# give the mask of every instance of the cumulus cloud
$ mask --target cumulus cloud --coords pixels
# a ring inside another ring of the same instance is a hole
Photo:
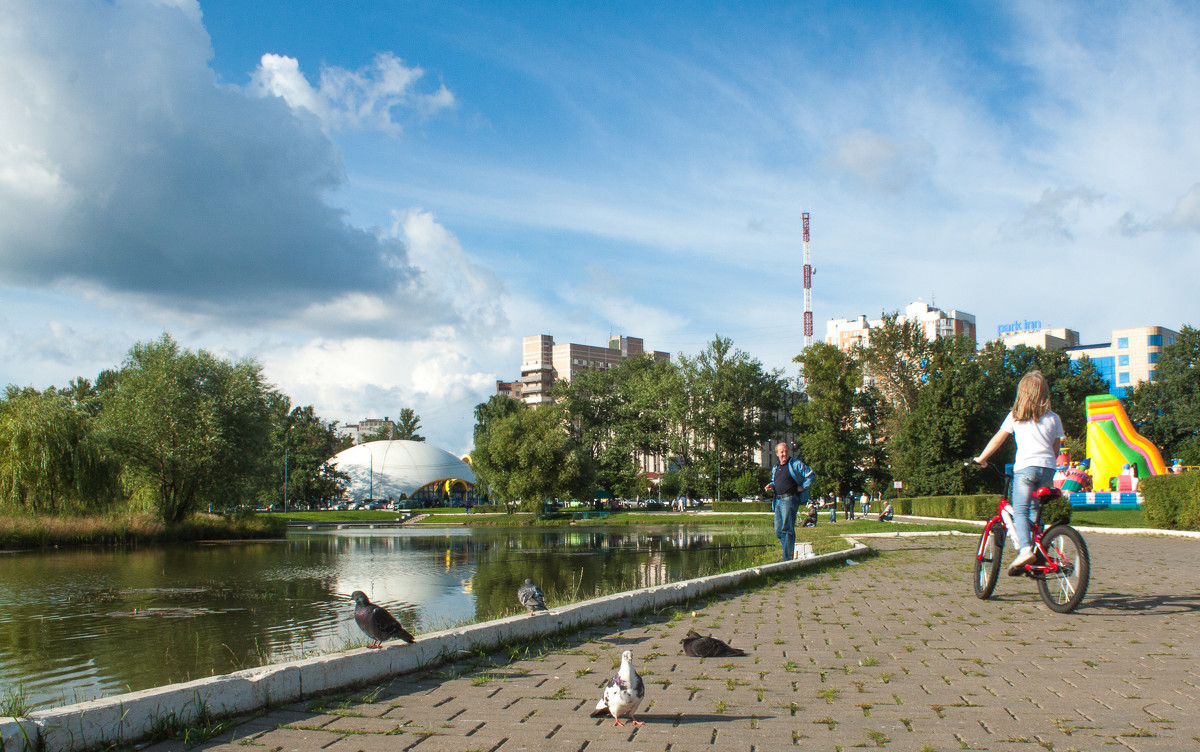
[[[833,173],[849,176],[870,190],[882,194],[900,194],[926,176],[932,168],[935,154],[929,143],[919,139],[896,139],[865,128],[854,128],[838,136],[834,142],[832,152],[825,157],[824,164]]]
[[[391,53],[378,54],[371,65],[357,71],[351,71],[335,66],[322,66],[318,87],[312,86],[303,74],[296,59],[268,53],[263,55],[259,67],[253,75],[250,90],[261,96],[279,96],[295,109],[301,108],[316,116],[326,130],[376,129],[393,134],[400,133],[401,127],[394,118],[397,109],[409,108],[426,117],[453,106],[455,102],[453,95],[443,84],[433,94],[416,91],[416,84],[425,74],[421,68],[407,66]]]
[[[350,225],[326,197],[345,180],[340,152],[323,130],[324,126],[394,129],[397,108],[427,112],[453,100],[447,91],[420,96],[412,89],[421,72],[383,54],[368,72],[325,70],[319,88],[305,87],[299,70],[275,59],[280,74],[261,78],[275,88],[250,92],[220,85],[208,64],[212,49],[195,1],[11,0],[0,5],[0,167],[0,272],[9,282],[36,288],[67,284],[173,311],[258,323],[285,320],[349,332],[390,330],[393,336],[432,326],[457,324],[463,318],[447,296],[425,286],[421,270],[410,263],[404,241]]]

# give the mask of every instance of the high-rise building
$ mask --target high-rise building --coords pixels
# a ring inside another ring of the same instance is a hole
[[[976,320],[974,315],[958,310],[945,311],[918,300],[908,305],[898,317],[898,321],[913,321],[918,323],[929,340],[963,334],[976,342]],[[827,323],[826,343],[848,352],[856,345],[869,346],[871,330],[882,326],[882,318],[870,321],[862,314],[853,319],[831,319]]]
[[[643,340],[635,337],[610,336],[607,347],[574,344],[555,344],[551,335],[534,335],[523,338],[520,387],[516,389],[514,383],[497,381],[497,393],[519,398],[534,406],[552,401],[550,391],[556,380],[570,381],[580,371],[590,369],[607,369],[616,366],[628,357],[648,354],[656,360],[670,360],[669,353],[645,350]]]
[[[1163,348],[1175,342],[1179,333],[1160,326],[1144,326],[1113,330],[1110,342],[1088,345],[1081,345],[1065,348],[1074,361],[1088,356],[1109,384],[1110,392],[1119,397],[1125,396],[1127,392],[1143,381],[1154,381],[1156,364]]]

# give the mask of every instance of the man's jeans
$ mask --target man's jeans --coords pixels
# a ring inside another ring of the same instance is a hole
[[[774,530],[782,545],[782,561],[790,560],[794,557],[795,545],[795,524],[801,499],[800,495],[790,495],[777,498],[774,503]]]

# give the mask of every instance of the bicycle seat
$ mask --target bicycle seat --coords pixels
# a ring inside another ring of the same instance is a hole
[[[1036,490],[1032,495],[1040,502],[1045,502],[1054,500],[1062,497],[1062,491],[1059,489],[1051,487],[1043,487]]]

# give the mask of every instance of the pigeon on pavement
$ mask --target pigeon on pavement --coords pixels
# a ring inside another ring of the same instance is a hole
[[[531,614],[537,611],[547,611],[544,596],[540,588],[527,578],[522,586],[518,588],[517,595],[521,605],[528,609]]]
[[[370,602],[364,592],[355,590],[351,597],[355,603],[355,620],[358,626],[374,641],[366,647],[373,648],[380,648],[382,641],[394,638],[399,638],[411,644],[416,640],[387,610]]]
[[[604,685],[604,691],[600,700],[591,714],[591,718],[602,718],[610,714],[615,720],[615,725],[624,726],[619,717],[627,716],[634,725],[643,725],[633,716],[645,697],[645,686],[642,678],[635,670],[632,663],[633,653],[627,650],[622,653],[621,664],[617,674]]]
[[[682,642],[685,655],[696,657],[709,657],[742,656],[746,655],[745,651],[731,646],[719,639],[709,636],[703,636],[690,629]]]

